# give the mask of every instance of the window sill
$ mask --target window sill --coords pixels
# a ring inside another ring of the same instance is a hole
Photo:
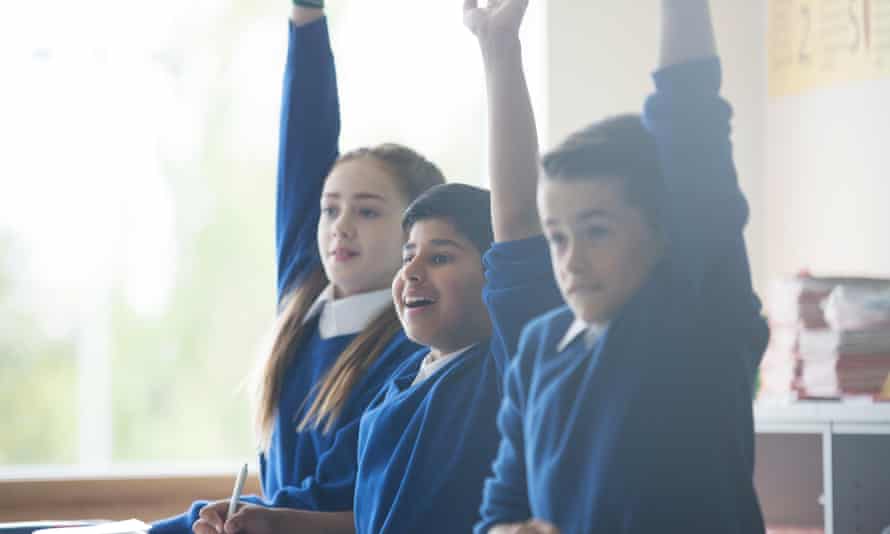
[[[56,470],[54,476],[38,477],[27,477],[20,473],[0,479],[0,522],[42,520],[121,519],[136,518],[149,522],[185,512],[193,501],[200,499],[216,500],[230,497],[234,478],[234,472],[203,474],[136,474],[114,473],[106,475],[70,477]],[[251,475],[245,485],[244,494],[256,494],[260,491],[257,475]]]

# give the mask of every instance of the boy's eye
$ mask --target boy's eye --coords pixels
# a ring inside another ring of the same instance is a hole
[[[380,213],[376,210],[369,208],[361,208],[359,211],[360,216],[364,218],[376,218],[380,216]]]
[[[409,263],[413,260],[414,256],[412,255],[404,255],[402,259],[402,264],[405,265]]]
[[[323,215],[327,217],[334,217],[337,215],[338,211],[337,207],[333,206],[323,206],[321,209],[322,216]]]
[[[609,229],[605,227],[601,226],[593,226],[586,229],[586,235],[589,239],[594,240],[598,240],[606,237],[609,233]]]
[[[437,254],[432,256],[431,261],[433,264],[440,265],[448,263],[450,260],[450,256],[443,254]]]

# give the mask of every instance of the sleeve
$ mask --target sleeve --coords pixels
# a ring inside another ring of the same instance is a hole
[[[644,120],[656,143],[666,191],[664,220],[671,270],[678,285],[677,295],[699,309],[719,309],[720,328],[730,324],[733,330],[727,334],[745,347],[746,371],[752,383],[768,338],[768,330],[761,314],[762,305],[754,291],[743,232],[749,216],[748,205],[740,188],[733,160],[730,123],[732,116],[732,108],[719,94],[721,83],[721,63],[716,57],[666,67],[653,75],[657,91],[646,102]]]
[[[198,520],[201,510],[211,501],[201,500],[193,503],[188,511],[179,515],[157,521],[151,524],[150,530],[150,534],[192,534],[192,525]],[[253,495],[247,495],[241,497],[238,501],[259,505],[266,505],[259,496]]]
[[[305,478],[297,486],[285,486],[272,496],[267,506],[326,512],[352,510],[357,468],[357,446],[360,416],[338,429],[333,443],[319,458],[314,474]]]
[[[338,142],[340,127],[338,92],[333,55],[330,44],[326,18],[300,27],[289,22],[289,47],[283,87],[277,177],[276,219],[277,285],[279,302],[319,260],[316,235],[320,210],[319,203],[324,180],[338,157]]]
[[[719,95],[721,80],[721,67],[717,57],[666,67],[653,75],[657,91],[648,98],[645,107],[645,123],[655,140],[666,191],[664,223],[672,263],[694,295],[700,292],[703,277],[731,252],[737,255],[736,247],[743,246],[741,238],[748,214],[748,207],[739,187],[733,160],[730,132],[731,107]]]
[[[491,350],[498,371],[502,377],[510,359],[516,352],[522,330],[533,318],[562,305],[562,299],[552,271],[548,246],[543,236],[537,236],[526,239],[494,244],[484,256],[486,284],[483,290],[483,298],[488,309],[493,328]]]
[[[498,416],[497,424],[501,435],[501,440],[497,455],[493,464],[493,474],[485,481],[480,512],[481,520],[475,527],[474,534],[486,534],[494,525],[527,521],[531,516],[527,487],[523,425],[523,416],[524,396],[519,365],[520,355],[508,368],[505,380],[505,392]],[[521,345],[526,346],[525,335]],[[527,351],[521,347],[520,354]]]
[[[267,506],[326,512],[353,510],[356,476],[358,468],[358,438],[362,414],[384,396],[386,381],[420,348],[400,333],[367,372],[364,378],[355,388],[354,393],[343,414],[344,420],[337,426],[332,443],[319,455],[314,473],[302,479],[298,484],[283,487],[270,497]]]

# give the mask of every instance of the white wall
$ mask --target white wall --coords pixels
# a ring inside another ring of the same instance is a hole
[[[769,98],[767,93],[766,44],[766,0],[711,0],[724,68],[724,94],[735,107],[734,138],[740,180],[753,210],[747,238],[756,284],[762,295],[769,279],[806,268],[817,274],[851,274],[890,276],[890,80],[852,83],[790,97]],[[638,111],[651,88],[650,73],[657,59],[659,0],[638,0],[608,3],[583,0],[564,0],[548,3],[548,119],[544,126],[551,146],[578,127],[615,112]]]
[[[652,88],[650,73],[655,68],[658,55],[660,10],[658,0],[635,0],[616,2],[581,0],[561,0],[548,3],[548,38],[549,100],[547,137],[551,146],[557,143],[568,133],[595,120],[617,112],[640,111],[643,100]],[[766,134],[765,4],[763,0],[713,0],[712,5],[720,50],[724,63],[724,94],[735,107],[734,136],[736,159],[742,185],[751,205],[752,215],[748,233],[749,248],[757,286],[762,289],[767,278],[764,236],[766,209],[762,191],[764,164],[762,145]]]
[[[842,86],[813,91],[803,95],[773,99],[769,104],[768,132],[766,154],[768,195],[767,210],[768,233],[767,248],[767,268],[774,273],[793,272],[805,266],[818,274],[854,274],[890,276],[890,80],[846,84]]]

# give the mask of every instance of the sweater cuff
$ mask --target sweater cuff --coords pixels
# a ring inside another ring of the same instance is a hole
[[[190,509],[187,513],[158,521],[152,524],[149,530],[149,534],[190,534],[192,531],[192,525],[197,519],[202,508],[208,504],[208,501],[198,501],[193,503]]]
[[[332,55],[329,32],[326,16],[304,25],[297,26],[292,20],[288,19],[289,33],[289,62],[293,62],[298,57],[323,57]],[[302,51],[300,56],[295,56],[296,51]],[[316,54],[319,56],[312,56]]]
[[[316,41],[323,38],[326,42],[329,37],[327,19],[325,16],[306,24],[296,25],[293,20],[289,19],[290,34],[293,39],[304,41]]]
[[[684,95],[688,97],[695,95],[710,95],[719,93],[722,81],[722,70],[721,63],[718,57],[714,56],[669,66],[658,70],[652,75],[657,91],[671,98],[677,95]]]
[[[530,238],[493,244],[483,257],[487,285],[489,289],[504,289],[552,277],[549,247],[543,235],[538,235]]]

